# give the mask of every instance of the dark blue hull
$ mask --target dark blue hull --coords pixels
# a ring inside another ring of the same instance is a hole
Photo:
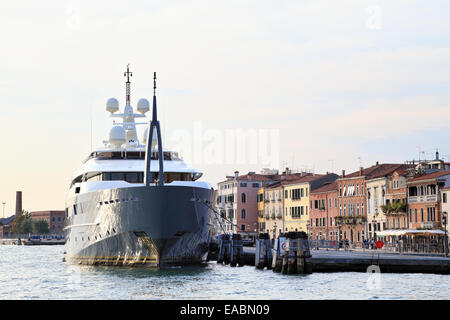
[[[205,261],[208,249],[210,212],[207,205],[194,199],[200,199],[204,201],[211,201],[212,194],[211,190],[197,187],[179,186],[152,186],[111,189],[92,192],[80,195],[68,202],[66,233],[67,260],[74,263],[94,265],[115,265],[159,267],[200,263]]]

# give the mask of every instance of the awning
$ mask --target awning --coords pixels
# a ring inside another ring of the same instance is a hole
[[[444,235],[445,233],[444,231],[436,229],[437,230],[426,230],[406,229],[398,229],[394,230],[384,230],[376,233],[377,236],[393,236],[414,235],[430,235],[428,236],[435,235]]]

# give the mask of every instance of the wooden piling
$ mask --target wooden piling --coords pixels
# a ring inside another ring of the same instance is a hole
[[[256,241],[255,260],[255,267],[258,269],[264,269],[266,266],[268,270],[272,268],[272,254],[270,238],[268,233],[261,233]]]
[[[243,245],[242,238],[240,234],[233,234],[232,237],[231,241],[230,260],[230,265],[233,267],[237,266],[235,265],[243,266],[243,264],[241,260],[243,253]]]
[[[219,251],[217,259],[217,263],[223,263],[227,264],[231,261],[230,260],[231,242],[228,234],[221,234],[223,235],[219,235]]]

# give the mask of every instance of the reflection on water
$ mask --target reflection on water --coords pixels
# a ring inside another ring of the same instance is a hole
[[[64,246],[0,246],[0,299],[418,299],[448,299],[450,296],[449,275],[417,274],[385,274],[351,273],[316,273],[305,276],[287,276],[246,266],[234,268],[210,263],[205,266],[176,267],[162,270],[124,267],[97,267],[72,265],[62,261]]]

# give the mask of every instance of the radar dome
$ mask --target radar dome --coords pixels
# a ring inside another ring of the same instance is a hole
[[[111,98],[107,100],[106,109],[108,112],[113,113],[119,110],[119,103],[117,99],[115,98]]]
[[[109,143],[118,147],[119,146],[120,146],[126,142],[126,134],[125,129],[121,126],[117,126],[119,125],[112,127],[109,134]]]
[[[137,109],[140,113],[144,114],[150,110],[150,108],[149,101],[147,99],[143,98],[139,100],[137,105]]]

